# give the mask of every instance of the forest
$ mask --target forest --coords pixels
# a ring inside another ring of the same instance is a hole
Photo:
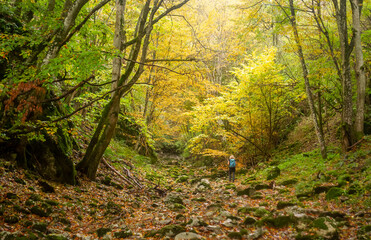
[[[49,240],[136,239],[314,239],[371,239],[371,0],[73,0],[1,0],[0,9],[0,240],[45,239]],[[237,166],[228,165],[234,158]]]

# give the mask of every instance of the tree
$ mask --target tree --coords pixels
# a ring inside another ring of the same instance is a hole
[[[326,159],[327,157],[326,145],[324,139],[323,131],[320,130],[320,125],[318,120],[314,102],[314,99],[310,83],[308,71],[304,56],[300,39],[297,26],[295,8],[293,2],[293,0],[289,0],[290,14],[287,13],[280,3],[276,1],[288,17],[290,20],[292,28],[297,49],[297,53],[301,64],[303,77],[304,79],[308,103],[310,110],[316,133],[318,142],[320,146],[321,154],[323,159]]]
[[[151,6],[151,0],[146,0],[142,8],[141,13],[137,21],[134,37],[133,39],[125,43],[124,48],[132,45],[129,56],[127,65],[124,72],[121,76],[118,82],[113,96],[105,107],[101,116],[100,120],[86,151],[84,158],[76,166],[78,170],[86,174],[91,179],[95,179],[96,173],[101,159],[113,135],[117,122],[119,114],[119,109],[121,97],[130,90],[140,77],[144,70],[144,65],[146,60],[148,47],[149,46],[151,33],[155,24],[171,12],[185,5],[190,0],[184,0],[177,4],[175,4],[157,16],[159,9],[165,4],[163,0],[155,0]]]

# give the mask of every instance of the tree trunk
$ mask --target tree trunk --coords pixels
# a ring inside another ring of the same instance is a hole
[[[121,54],[123,50],[123,43],[125,42],[124,21],[124,17],[126,2],[126,0],[116,0],[116,12],[115,31],[113,43],[114,46],[117,51],[117,56],[113,58],[112,80],[111,90],[113,91],[113,90],[117,89],[118,83],[121,73],[122,58],[121,58],[119,54]],[[114,95],[114,92],[112,92],[111,97],[115,96]]]
[[[360,16],[361,12],[362,0],[350,0],[351,5],[352,9],[353,29],[354,44],[355,56],[355,69],[357,84],[357,96],[355,122],[355,131],[356,137],[355,141],[363,137],[364,133],[364,124],[365,108],[366,86],[366,78],[364,68],[363,53],[362,51],[361,32]]]
[[[293,2],[293,0],[289,0],[290,6],[290,11],[291,13],[290,20],[293,30],[295,40],[297,47],[297,52],[299,56],[304,78],[306,91],[308,102],[310,108],[312,119],[314,124],[315,130],[320,147],[322,158],[325,159],[327,158],[327,154],[326,147],[323,134],[322,133],[320,129],[316,113],[313,97],[309,80],[307,67],[305,61],[299,36],[297,27],[295,10]]]
[[[185,0],[169,8],[164,12],[155,18],[155,16],[163,1],[155,0],[151,8],[150,6],[151,0],[146,0],[138,20],[134,36],[134,39],[128,42],[133,43],[133,45],[130,51],[129,60],[124,72],[117,83],[117,88],[112,98],[105,108],[97,128],[82,160],[77,166],[77,169],[86,174],[87,174],[90,179],[95,179],[96,172],[101,159],[113,135],[117,123],[121,97],[131,89],[131,88],[137,81],[143,72],[145,59],[146,61],[148,47],[150,42],[150,38],[153,26],[157,22],[172,11],[179,8],[188,2],[190,0]],[[140,53],[141,49],[141,55],[138,63],[137,60]],[[136,72],[132,74],[135,68],[137,66]]]
[[[342,65],[342,94],[343,98],[342,121],[342,141],[343,151],[346,152],[349,148],[355,142],[354,131],[353,119],[352,84],[350,66],[350,56],[353,48],[352,44],[348,43],[347,17],[346,2],[348,0],[340,0],[339,4],[337,0],[332,0],[336,13],[336,20],[338,29],[340,45]]]

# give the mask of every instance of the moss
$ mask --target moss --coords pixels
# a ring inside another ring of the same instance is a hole
[[[250,187],[242,190],[237,191],[237,196],[242,196],[244,195],[251,196],[257,191],[253,188]]]
[[[35,223],[32,227],[32,229],[37,230],[37,231],[45,233],[47,230],[48,224],[46,223]]]
[[[107,233],[112,231],[111,228],[100,228],[96,230],[98,237],[102,237],[107,234]]]
[[[344,194],[344,190],[340,188],[336,187],[332,187],[327,193],[326,196],[326,200],[330,200],[335,199],[339,197]]]
[[[262,217],[271,215],[271,212],[270,212],[264,208],[259,208],[255,209],[255,210],[253,214],[255,217]]]
[[[68,239],[64,236],[60,234],[50,234],[46,236],[46,240],[66,240]]]
[[[31,213],[32,213],[41,217],[48,217],[52,211],[50,208],[46,208],[39,206],[34,206],[30,209]]]
[[[255,218],[251,217],[247,217],[247,219],[246,217],[243,223],[243,224],[248,225],[252,225],[256,223],[257,221]]]
[[[242,239],[242,234],[239,232],[230,232],[229,234],[228,232],[228,237],[232,239]]]
[[[276,178],[280,175],[281,169],[276,166],[272,168],[268,173],[267,180],[272,180]]]
[[[296,184],[298,181],[298,179],[294,178],[295,179],[291,179],[285,180],[280,183],[279,184],[279,185],[288,186]]]
[[[18,222],[20,221],[18,220],[20,220],[18,216],[14,215],[10,215],[12,216],[5,216],[4,218],[4,222],[10,224],[14,224]]]
[[[287,202],[279,201],[277,205],[277,209],[282,209],[290,206],[294,206],[298,204],[291,202]]]
[[[324,217],[320,217],[322,218],[317,218],[317,219],[313,221],[312,226],[313,224],[313,227],[324,230],[328,230],[328,226],[325,224],[326,220],[326,218]]]
[[[132,234],[131,230],[125,229],[127,230],[122,230],[118,232],[115,232],[114,235],[115,238],[127,238],[133,236],[133,232]]]

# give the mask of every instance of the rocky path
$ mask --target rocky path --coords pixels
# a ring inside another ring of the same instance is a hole
[[[295,180],[279,183],[250,179],[244,175],[239,175],[235,183],[231,183],[226,180],[226,173],[220,170],[193,169],[179,166],[167,166],[157,174],[147,174],[147,178],[164,182],[171,188],[165,196],[160,196],[156,191],[148,189],[141,191],[123,188],[114,177],[109,178],[109,172],[102,171],[97,182],[80,180],[80,186],[72,186],[49,183],[51,188],[46,188],[42,181],[31,173],[15,169],[10,163],[0,167],[1,196],[0,201],[0,240],[7,239],[131,239],[335,239],[369,239],[370,213],[357,209],[353,209],[337,200],[326,200],[329,187],[310,194],[296,195],[293,185]]]

